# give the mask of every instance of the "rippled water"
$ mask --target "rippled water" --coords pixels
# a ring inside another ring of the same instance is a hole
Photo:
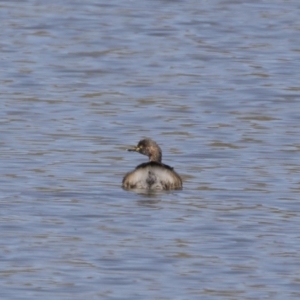
[[[168,299],[300,299],[300,219],[299,212],[300,170],[299,156],[300,26],[298,1],[109,1],[82,1],[2,1],[0,7],[2,28],[0,34],[0,104],[1,144],[0,281],[1,299]],[[174,167],[184,180],[184,190],[148,195],[122,191],[121,183],[123,175],[147,158],[124,150],[146,136],[155,139],[163,150],[163,161]]]

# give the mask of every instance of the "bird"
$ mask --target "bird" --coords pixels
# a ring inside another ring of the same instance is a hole
[[[143,189],[151,191],[160,190],[175,190],[182,189],[182,180],[180,176],[175,172],[173,168],[167,165],[162,163],[162,153],[161,149],[157,143],[153,140],[149,138],[144,139],[140,140],[136,147],[131,148],[126,150],[137,152],[142,154],[148,156],[149,161],[141,164],[137,166],[134,170],[126,174],[123,179],[122,183],[122,187],[126,190]]]

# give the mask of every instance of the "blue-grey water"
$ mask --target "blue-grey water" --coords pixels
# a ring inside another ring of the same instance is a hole
[[[299,139],[300,105],[300,4],[297,0],[251,1],[216,0],[184,1],[114,1],[29,1],[1,1],[0,6],[0,126],[0,299],[61,299],[206,299],[271,299],[300,299],[300,143]],[[126,152],[126,148],[136,144],[143,136],[156,139],[163,151],[163,161],[174,167],[184,180],[184,190],[149,195],[125,191],[120,187],[123,175],[148,158],[139,154]]]

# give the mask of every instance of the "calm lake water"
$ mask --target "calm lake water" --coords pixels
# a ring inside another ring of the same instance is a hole
[[[299,1],[235,1],[231,0],[151,1],[37,1],[2,1],[0,5],[1,28],[0,37],[0,121],[1,127],[0,210],[0,299],[73,299],[273,299],[300,299],[300,159],[299,125],[300,117],[300,34]],[[174,167],[184,180],[184,190],[149,195],[125,191],[120,187],[124,174],[146,160],[145,156],[125,151],[144,137],[152,137],[163,149],[163,161]]]

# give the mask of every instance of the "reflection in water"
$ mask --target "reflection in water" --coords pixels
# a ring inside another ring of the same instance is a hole
[[[156,205],[158,204],[162,201],[159,199],[149,199],[149,195],[151,197],[149,194],[147,198],[145,196],[145,199],[139,200],[137,202],[138,205],[151,207],[152,208],[160,208]]]

